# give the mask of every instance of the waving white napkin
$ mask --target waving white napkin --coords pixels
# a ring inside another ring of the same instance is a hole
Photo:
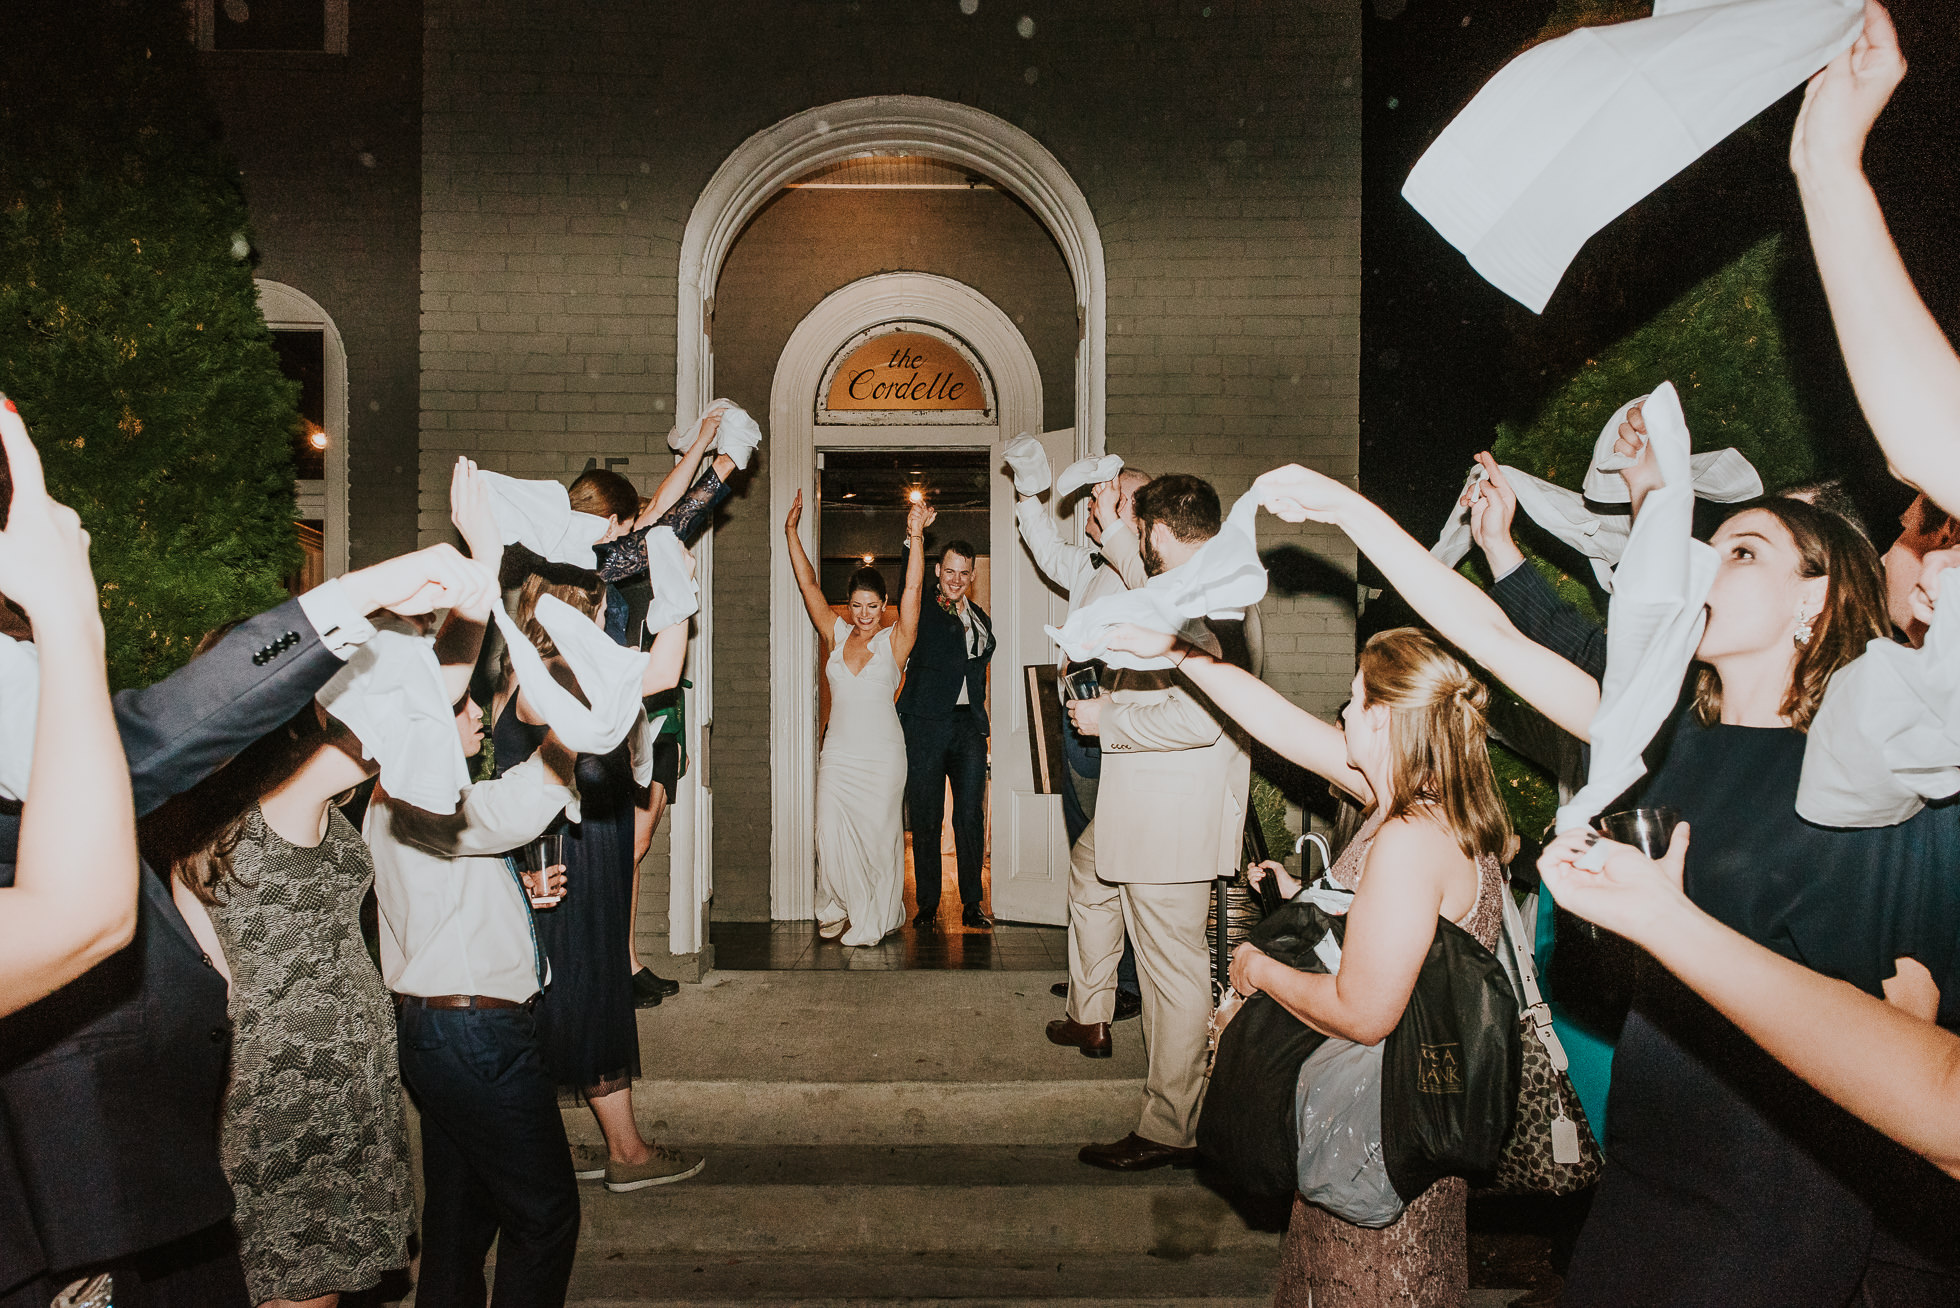
[[[1016,494],[1026,496],[1038,495],[1050,487],[1052,479],[1050,466],[1045,449],[1039,440],[1024,431],[1003,448],[1003,459],[1010,469]]]
[[[606,519],[571,509],[567,487],[552,479],[526,480],[481,470],[478,475],[488,488],[492,510],[504,545],[520,543],[547,560],[589,569],[597,566],[592,546],[606,530]]]
[[[1103,456],[1085,458],[1068,465],[1055,481],[1055,499],[1059,502],[1083,487],[1096,485],[1114,478],[1125,466],[1119,455],[1108,454]]]
[[[1609,418],[1596,441],[1592,462],[1585,476],[1583,495],[1508,466],[1501,467],[1526,515],[1553,536],[1588,557],[1602,590],[1612,593],[1614,569],[1627,545],[1630,521],[1625,515],[1595,513],[1588,503],[1630,503],[1630,491],[1617,472],[1634,461],[1613,451],[1617,430],[1631,408],[1649,399],[1646,395],[1627,402]],[[1731,448],[1689,456],[1690,481],[1696,498],[1729,503],[1755,498],[1764,492],[1760,476],[1740,451]],[[1472,542],[1467,508],[1454,510],[1430,553],[1452,568],[1467,554]],[[1468,475],[1461,494],[1466,495],[1487,476],[1479,464]]]
[[[722,401],[728,405],[716,436],[716,451],[729,456],[737,469],[746,469],[754,452],[761,440],[761,432],[757,422],[748,412],[730,402]]]
[[[1556,813],[1559,832],[1584,825],[1646,772],[1641,754],[1672,711],[1706,622],[1704,602],[1718,566],[1714,549],[1692,537],[1694,495],[1689,473],[1689,432],[1672,382],[1663,384],[1648,399],[1643,413],[1665,483],[1648,494],[1615,573],[1617,583],[1608,608],[1608,655],[1599,704],[1590,725],[1591,760],[1587,784]]]
[[[363,755],[379,764],[381,783],[391,795],[428,813],[451,814],[470,781],[469,767],[460,747],[452,709],[432,638],[409,623],[389,618],[377,623],[375,636],[352,651],[345,664],[314,697],[321,707],[349,728],[361,743]]]
[[[709,418],[735,408],[733,401],[725,398],[717,398],[704,407],[694,423],[685,429],[677,424],[669,431],[668,444],[676,453],[683,453],[690,448],[698,437],[701,429]]]
[[[1828,827],[1876,827],[1906,821],[1932,800],[1947,798],[1960,790],[1960,602],[1938,604],[1922,647],[1915,650],[1883,638],[1870,641],[1864,654],[1833,675],[1808,732],[1795,808],[1805,820]]]
[[[670,527],[658,526],[649,530],[646,536],[647,578],[652,590],[652,598],[645,616],[646,630],[653,634],[690,617],[699,610],[699,591],[688,565],[688,554]]]
[[[0,797],[18,801],[25,801],[31,772],[38,711],[39,680],[38,652],[33,644],[0,634]]]
[[[1487,280],[1537,313],[1542,311],[1567,266],[1590,236],[1849,47],[1862,27],[1863,0],[1656,0],[1652,18],[1578,30],[1525,51],[1498,72],[1434,142],[1407,178],[1402,194]]]
[[[1236,502],[1219,532],[1182,565],[1149,579],[1143,587],[1107,596],[1077,609],[1061,628],[1047,626],[1046,631],[1073,660],[1101,659],[1113,668],[1158,669],[1174,666],[1171,658],[1143,658],[1104,647],[1109,628],[1128,622],[1156,632],[1183,633],[1191,623],[1201,618],[1236,619],[1266,594],[1268,578],[1257,552],[1255,521],[1258,509],[1257,494],[1249,492]]]
[[[633,727],[635,717],[643,719],[640,688],[648,653],[616,644],[595,622],[553,595],[541,595],[534,614],[568,665],[587,703],[583,703],[555,680],[532,644],[500,603],[492,613],[507,643],[512,666],[527,699],[566,747],[578,753],[605,754],[614,749]]]

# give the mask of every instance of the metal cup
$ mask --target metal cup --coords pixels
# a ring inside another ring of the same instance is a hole
[[[1650,858],[1659,859],[1666,854],[1674,827],[1681,821],[1680,813],[1671,807],[1658,806],[1654,807],[1638,807],[1606,815],[1599,820],[1604,834],[1612,840],[1635,847]]]

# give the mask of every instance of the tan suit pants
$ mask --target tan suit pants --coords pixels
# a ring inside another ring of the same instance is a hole
[[[1148,1064],[1144,1100],[1137,1134],[1159,1144],[1181,1148],[1195,1145],[1195,1128],[1205,1086],[1203,1073],[1212,996],[1205,926],[1212,890],[1211,882],[1157,884],[1108,882],[1097,875],[1093,820],[1072,851],[1069,884],[1070,1019],[1084,1023],[1109,1022],[1113,1017],[1116,971],[1123,951],[1126,927],[1134,946],[1142,995],[1141,1022]]]

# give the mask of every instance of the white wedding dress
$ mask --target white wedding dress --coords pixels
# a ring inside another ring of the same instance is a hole
[[[873,945],[902,923],[904,859],[902,804],[907,769],[905,744],[894,702],[902,675],[891,651],[891,627],[870,639],[871,659],[855,676],[845,664],[843,650],[852,628],[842,618],[835,621],[826,671],[831,699],[830,715],[817,767],[815,825],[818,866],[816,913],[820,926],[850,921],[842,940],[845,945]]]

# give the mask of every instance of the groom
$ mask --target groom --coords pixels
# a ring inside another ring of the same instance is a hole
[[[906,742],[908,771],[906,795],[913,852],[918,909],[912,925],[923,930],[934,928],[942,889],[941,836],[946,785],[951,781],[955,846],[964,926],[985,930],[993,925],[982,909],[981,865],[983,856],[988,723],[985,705],[987,664],[996,647],[989,617],[967,595],[974,576],[975,549],[963,539],[946,543],[935,566],[936,602],[924,605],[897,708]]]

